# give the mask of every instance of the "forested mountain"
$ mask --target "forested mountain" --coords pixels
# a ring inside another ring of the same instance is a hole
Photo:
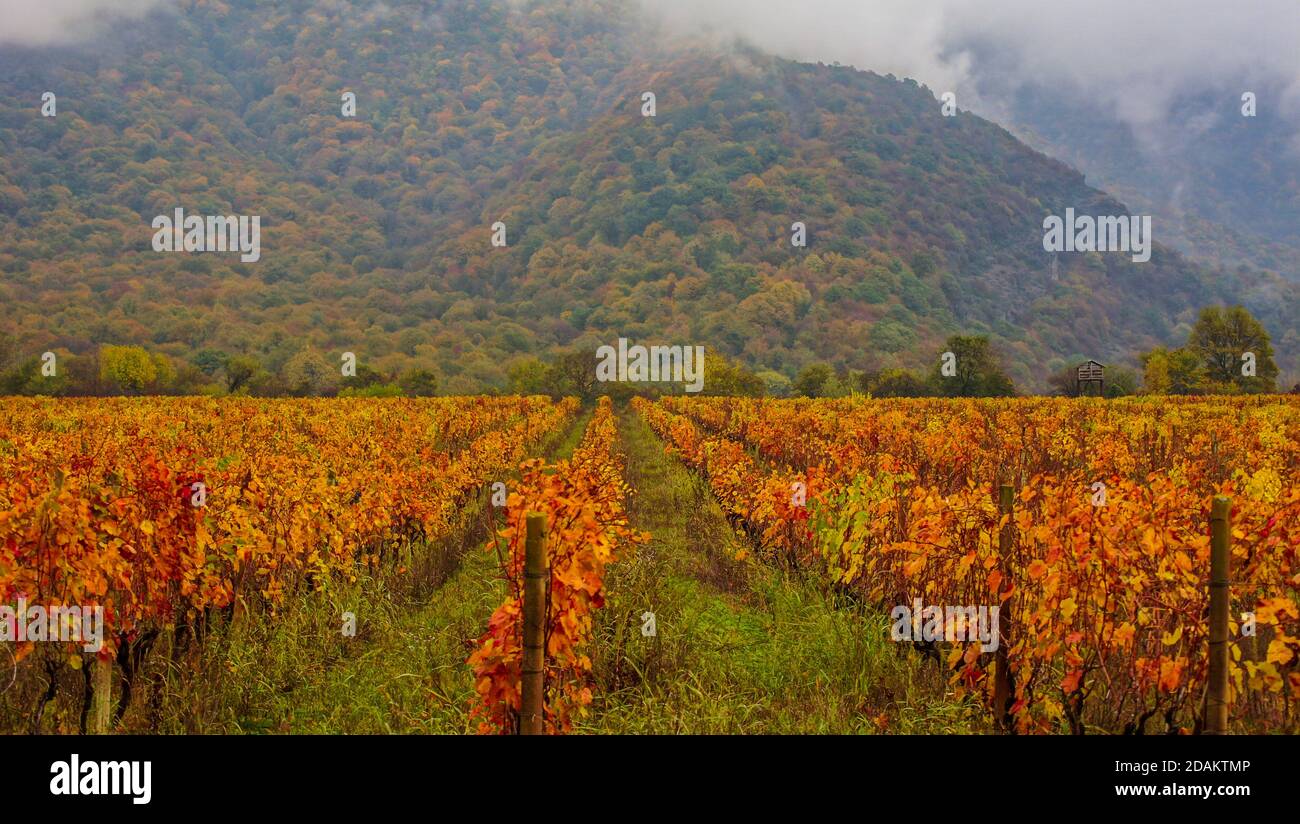
[[[26,356],[55,348],[83,354],[107,344],[135,344],[214,371],[227,354],[251,354],[273,371],[308,348],[333,360],[344,350],[384,373],[418,365],[438,372],[444,392],[502,388],[513,361],[628,339],[705,345],[758,369],[791,375],[812,360],[852,368],[928,365],[946,334],[989,334],[1017,380],[1033,388],[1069,358],[1124,359],[1138,349],[1182,339],[1201,305],[1243,302],[1270,329],[1283,371],[1294,369],[1300,344],[1300,288],[1270,274],[1206,269],[1159,245],[1145,264],[1120,253],[1044,253],[1042,219],[1065,212],[1125,214],[1124,206],[1086,184],[1078,172],[1027,147],[998,126],[965,112],[945,118],[931,90],[912,82],[834,66],[798,64],[739,48],[724,55],[677,42],[654,30],[622,0],[343,3],[193,0],[77,47],[0,49],[0,327]],[[191,213],[261,215],[261,260],[242,264],[237,254],[166,254],[153,251],[151,220],[180,207]],[[44,91],[57,93],[57,117],[40,116]],[[356,118],[341,116],[340,95],[356,93]],[[795,221],[807,224],[807,248],[790,244]],[[493,248],[491,224],[505,223],[508,246]],[[656,94],[656,117],[642,117],[642,93]]]
[[[1006,107],[1014,132],[1031,145],[1084,171],[1090,183],[1116,195],[1132,208],[1156,215],[1165,228],[1166,243],[1194,258],[1232,267],[1243,265],[1274,271],[1289,279],[1300,280],[1300,144],[1296,138],[1296,115],[1285,89],[1275,84],[1258,85],[1244,81],[1177,97],[1166,117],[1140,126],[1126,122],[1100,103],[1081,94],[1062,95],[1060,90],[1027,85],[1015,92],[987,88],[985,93],[1010,101]],[[1254,89],[1253,115],[1243,116],[1242,88]]]

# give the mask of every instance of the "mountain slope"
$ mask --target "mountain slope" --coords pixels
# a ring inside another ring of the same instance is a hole
[[[1123,198],[1131,207],[1156,216],[1164,227],[1167,244],[1195,259],[1231,266],[1247,265],[1274,271],[1292,280],[1300,280],[1300,144],[1296,143],[1295,114],[1286,112],[1286,91],[1275,85],[1258,85],[1244,80],[1176,98],[1167,116],[1139,126],[1124,122],[1105,106],[1081,93],[1062,94],[1060,89],[1029,86],[1013,92],[993,87],[984,92],[1010,101],[1006,108],[1015,133],[1028,143],[1084,171],[1092,183]],[[1255,116],[1242,116],[1242,88],[1254,89],[1259,101]]]
[[[999,344],[1016,378],[1031,388],[1071,357],[1123,358],[1137,348],[1180,339],[1201,304],[1243,301],[1271,328],[1284,370],[1293,366],[1300,333],[1297,288],[1269,275],[1211,271],[1160,247],[1144,265],[1120,254],[1050,255],[1042,250],[1042,219],[1072,206],[1081,212],[1123,214],[1123,206],[1085,184],[1082,176],[971,114],[946,119],[923,86],[844,68],[795,64],[748,51],[719,56],[668,44],[618,2],[277,3],[197,0],[90,47],[36,53],[0,48],[0,300],[8,310],[0,326],[30,352],[133,342],[186,360],[200,354],[251,352],[275,370],[305,346],[331,353],[347,350],[381,371],[421,364],[438,370],[449,392],[501,387],[511,360],[626,338],[705,345],[788,375],[814,359],[853,367],[927,364],[945,335],[958,331],[987,333]],[[243,264],[233,255],[158,254],[150,249],[151,220],[178,207],[197,213],[262,215],[262,260]],[[39,117],[40,94],[59,92],[59,116]],[[356,119],[338,113],[343,90],[358,94]],[[657,93],[658,116],[640,117],[641,92]],[[789,244],[794,220],[808,224],[808,248]],[[489,227],[506,223],[509,247],[492,248]]]
[[[597,345],[620,333],[643,338],[672,333],[711,345],[755,365],[790,373],[813,358],[854,366],[924,363],[953,329],[984,333],[996,338],[1019,379],[1033,385],[1068,357],[1123,358],[1136,349],[1183,336],[1201,304],[1240,301],[1294,336],[1295,289],[1265,275],[1256,282],[1194,265],[1162,247],[1144,264],[1123,254],[1051,255],[1042,250],[1042,217],[1073,207],[1082,214],[1127,214],[1123,205],[1084,184],[1083,176],[1025,147],[999,127],[971,115],[945,119],[931,93],[916,84],[842,68],[796,64],[748,53],[726,58],[691,57],[664,66],[646,87],[662,89],[657,118],[642,118],[637,99],[629,99],[582,134],[542,145],[523,166],[528,170],[493,198],[478,223],[504,220],[519,238],[511,250],[490,250],[484,233],[449,239],[435,257],[449,262],[444,285],[479,295],[494,305],[518,301],[559,317],[551,343]],[[792,221],[806,222],[810,239],[806,250],[790,244]]]

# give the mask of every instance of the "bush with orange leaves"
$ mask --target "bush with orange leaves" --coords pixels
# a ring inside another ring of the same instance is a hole
[[[511,594],[494,612],[467,663],[473,669],[479,698],[472,717],[480,719],[479,732],[513,733],[518,727],[522,657],[522,593],[527,513],[534,512],[546,515],[549,576],[546,592],[545,629],[545,729],[549,734],[570,731],[575,713],[581,713],[592,698],[588,678],[593,664],[584,650],[591,636],[593,612],[604,605],[604,577],[606,566],[636,545],[648,542],[650,535],[631,529],[623,504],[629,492],[623,477],[623,457],[614,450],[619,437],[609,398],[602,398],[577,449],[568,460],[549,465],[538,459],[521,464],[522,477],[508,499],[505,523],[488,546],[500,553],[502,541],[506,549],[502,564]]]
[[[999,606],[1006,633],[1004,654],[1014,688],[1009,709],[1014,727],[1021,732],[1106,730],[1141,732],[1154,722],[1173,732],[1195,732],[1202,724],[1206,676],[1210,498],[1223,494],[1233,499],[1231,693],[1235,723],[1248,730],[1297,729],[1300,681],[1300,405],[1290,397],[1100,400],[767,400],[671,397],[637,408],[688,462],[705,472],[724,507],[758,527],[759,543],[785,549],[809,567],[820,563],[832,586],[850,589],[886,608],[920,598],[926,604]],[[971,643],[941,644],[955,690],[990,699],[995,658]],[[791,478],[806,478],[810,529],[782,511],[776,496]],[[1000,515],[994,495],[1003,479],[1016,491],[1013,515]],[[1257,635],[1241,634],[1242,614],[1252,614]],[[1011,549],[1002,553],[998,538],[1004,526],[1010,527]],[[782,533],[780,519],[791,518],[791,531]]]
[[[541,437],[556,430],[576,412],[577,401],[525,398],[344,399],[152,398],[57,399],[0,398],[0,605],[24,596],[29,604],[103,606],[106,614],[104,657],[170,626],[198,626],[209,612],[256,604],[274,612],[288,590],[325,584],[332,575],[349,576],[387,552],[450,530],[457,510],[489,480],[515,465]],[[70,666],[81,666],[81,648],[71,643],[65,647]],[[15,649],[19,661],[34,650],[29,641]]]

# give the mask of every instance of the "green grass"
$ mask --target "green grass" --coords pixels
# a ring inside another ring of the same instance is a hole
[[[702,480],[664,452],[662,444],[635,413],[625,412],[619,423],[628,455],[628,474],[635,496],[629,507],[634,526],[652,532],[653,540],[636,555],[610,567],[608,604],[600,614],[592,656],[597,685],[595,701],[576,729],[593,733],[849,733],[864,732],[949,733],[981,730],[977,708],[946,695],[937,671],[889,640],[887,619],[827,593],[817,586],[752,559],[734,560],[742,546]],[[639,617],[645,610],[656,613],[657,636],[642,637]]]

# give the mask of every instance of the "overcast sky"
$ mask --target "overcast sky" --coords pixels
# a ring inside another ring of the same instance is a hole
[[[1221,88],[1273,80],[1291,88],[1288,109],[1300,116],[1300,0],[868,0],[636,0],[675,30],[697,34],[708,31],[724,43],[740,36],[758,46],[793,59],[841,63],[917,79],[936,92],[956,91],[959,105],[997,116],[998,99],[978,100],[975,79],[992,80],[1005,91],[1027,81],[1061,88],[1062,93],[1082,93],[1109,106],[1133,124],[1162,121],[1175,94],[1190,89]],[[155,6],[173,5],[175,0],[0,0],[0,41],[39,45],[73,42],[100,34],[109,20],[134,17]]]
[[[1061,87],[1063,94],[1078,91],[1113,107],[1122,118],[1134,123],[1162,121],[1175,94],[1188,90],[1234,88],[1241,83],[1272,80],[1291,89],[1290,107],[1300,110],[1300,0],[910,0],[640,0],[645,8],[668,20],[675,29],[697,33],[709,31],[724,39],[739,36],[760,47],[794,59],[840,63],[920,80],[937,93],[954,90],[962,107],[976,103],[973,78],[994,78],[1005,88],[1028,82]],[[996,108],[995,100],[977,108]]]
[[[0,43],[13,43],[36,46],[72,43],[92,38],[102,33],[106,26],[136,17],[154,6],[162,5],[166,0],[0,0]]]

